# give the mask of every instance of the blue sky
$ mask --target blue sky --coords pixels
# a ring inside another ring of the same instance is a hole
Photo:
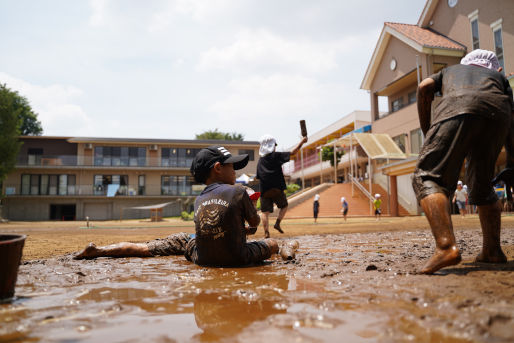
[[[368,110],[370,106],[367,92],[359,88],[384,21],[416,24],[426,0],[361,0],[357,1],[259,0],[223,0],[129,1],[125,0],[53,1],[0,0],[0,39],[3,48],[0,54],[0,82],[26,96],[42,122],[45,135],[187,139],[194,139],[195,135],[209,129],[242,133],[247,140],[257,140],[265,133],[276,135],[280,148],[290,147],[300,139],[298,120],[305,119],[311,134],[355,110]]]

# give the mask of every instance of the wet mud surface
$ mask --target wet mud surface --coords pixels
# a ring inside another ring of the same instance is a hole
[[[53,342],[207,342],[211,341],[252,342],[514,342],[514,229],[502,229],[502,244],[510,262],[506,264],[478,264],[471,262],[482,246],[480,229],[456,231],[464,262],[455,267],[446,268],[432,276],[420,275],[416,272],[431,255],[434,247],[433,239],[429,231],[381,232],[297,236],[300,246],[293,261],[283,261],[278,255],[263,265],[241,268],[202,268],[188,262],[181,256],[150,258],[130,258],[75,261],[68,255],[46,259],[26,261],[20,266],[15,301],[0,305],[0,341]]]

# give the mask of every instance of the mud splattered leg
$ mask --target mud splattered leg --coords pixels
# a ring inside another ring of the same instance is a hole
[[[85,249],[74,257],[74,259],[93,259],[99,257],[149,257],[153,256],[149,250],[147,244],[143,243],[137,243],[124,242],[101,247],[97,247],[94,243],[90,243]]]
[[[507,259],[501,248],[500,243],[501,219],[501,208],[498,202],[490,205],[477,206],[483,235],[483,247],[481,252],[475,259],[476,262],[493,263],[506,263]]]
[[[450,206],[448,197],[444,194],[440,193],[436,193],[428,195],[424,198],[420,202],[428,220],[436,242],[436,249],[433,255],[421,270],[422,273],[431,274],[442,268],[457,264],[461,261],[461,256],[457,247],[449,210]]]

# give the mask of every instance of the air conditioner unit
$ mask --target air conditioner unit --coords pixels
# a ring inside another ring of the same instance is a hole
[[[150,146],[150,150],[154,151],[158,150],[158,146],[155,144],[154,144]]]
[[[93,147],[92,143],[86,143],[85,145],[85,149],[92,149]]]

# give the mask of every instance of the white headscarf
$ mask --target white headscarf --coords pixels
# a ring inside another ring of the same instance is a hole
[[[319,201],[320,197],[319,193],[318,195],[317,193],[314,197],[314,201]]]
[[[473,65],[487,68],[493,70],[497,71],[500,67],[499,61],[498,61],[497,57],[494,52],[480,49],[476,49],[467,54],[463,59],[462,57],[460,64],[467,65]]]
[[[262,158],[263,157],[271,153],[275,150],[276,142],[275,138],[269,134],[265,134],[259,139],[260,145],[259,154]]]

